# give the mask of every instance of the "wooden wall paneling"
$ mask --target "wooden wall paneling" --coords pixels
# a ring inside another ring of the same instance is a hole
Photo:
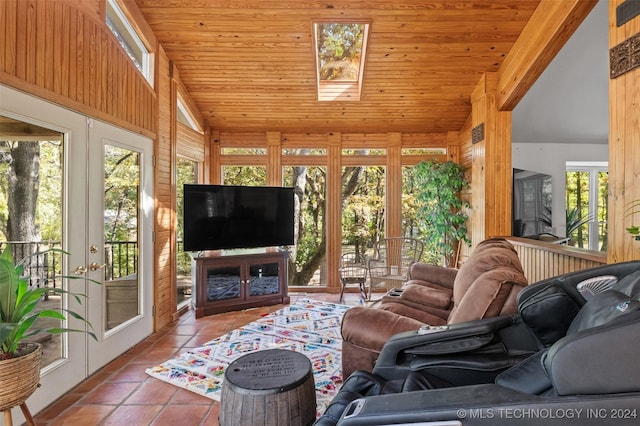
[[[472,121],[473,127],[484,124],[484,139],[472,145],[473,154],[472,165],[472,211],[474,217],[472,223],[472,243],[474,247],[482,240],[494,235],[509,235],[511,231],[511,142],[511,112],[497,111],[496,90],[497,77],[496,73],[486,73],[481,79],[472,96]]]
[[[491,183],[487,191],[490,195],[489,199],[493,208],[491,216],[488,220],[487,227],[488,231],[487,236],[504,235],[511,235],[512,221],[512,131],[511,111],[499,111],[494,108],[495,117],[492,138],[493,143],[489,142],[488,148],[491,152],[490,163],[492,168]],[[496,107],[495,101],[496,97],[491,95],[491,107]]]
[[[202,163],[206,161],[205,146],[205,135],[204,135],[177,121],[177,139],[176,144],[177,154],[185,157],[197,162]]]
[[[219,131],[212,129],[209,140],[209,160],[210,168],[208,178],[209,183],[214,184],[221,184],[221,147],[220,140],[221,136]]]
[[[266,146],[266,132],[230,132],[226,131],[220,133],[218,138],[219,142],[222,147],[262,147]]]
[[[640,224],[640,213],[622,219],[630,202],[640,199],[640,187],[637,183],[640,178],[640,112],[637,107],[640,96],[640,69],[636,68],[609,81],[609,105],[610,121],[609,148],[609,175],[608,262],[616,262],[640,259],[640,242],[635,240],[626,230],[628,226]],[[616,9],[623,0],[615,0],[609,3],[609,49],[640,33],[640,18],[636,17],[618,28],[616,24]]]
[[[40,87],[44,87],[47,64],[46,59],[46,48],[47,43],[46,34],[46,29],[47,25],[45,8],[34,6],[36,13],[36,20],[35,24],[36,32],[36,44],[32,54],[27,56],[34,56],[35,79],[34,84]],[[82,26],[83,17],[81,13],[77,13],[78,26],[76,29],[78,50],[82,50],[82,43],[84,39],[83,34],[83,24]],[[82,60],[84,57],[83,51],[78,54],[78,70],[82,70]],[[82,84],[83,78],[79,72],[76,82]],[[78,101],[82,102],[82,98]]]
[[[165,268],[169,273],[169,304],[173,322],[179,318],[177,307],[177,216],[177,155],[178,125],[177,114],[178,86],[173,77],[175,73],[171,69],[171,64],[168,59],[162,62],[167,64],[166,68],[167,76],[164,76],[165,69],[164,67],[159,70],[158,79],[169,78],[169,83],[162,86],[169,86],[169,102],[160,104],[158,110],[163,109],[169,117],[168,123],[164,124],[165,129],[158,127],[160,133],[165,131],[167,125],[169,128],[169,142],[168,147],[163,145],[163,150],[168,150],[169,191],[170,207],[169,233],[170,237],[169,242],[169,258]]]
[[[83,85],[83,98],[78,100],[85,105],[90,106],[91,93],[92,69],[93,64],[92,61],[93,49],[91,35],[92,34],[93,22],[88,16],[85,16],[83,20],[83,34],[81,38],[83,39],[83,49],[84,55],[82,63],[77,65],[83,66],[83,81],[78,83]],[[121,76],[121,84],[126,84],[126,74]],[[51,49],[46,49],[48,53]],[[46,86],[46,76],[45,78],[45,88]]]
[[[281,140],[281,136],[280,132],[267,132],[266,135],[267,159],[266,158],[267,166],[267,185],[272,186],[282,186],[282,164],[281,160],[282,156]]]
[[[388,133],[387,138],[386,168],[385,175],[385,237],[395,237],[402,236],[402,180],[401,151],[402,133]]]
[[[286,149],[315,147],[322,148],[327,146],[328,133],[289,133],[283,132],[281,137],[282,141],[282,148]]]
[[[60,27],[57,32],[61,33],[60,40],[60,56],[59,61],[60,67],[59,71],[60,75],[60,90],[58,93],[64,97],[69,97],[69,82],[70,68],[76,66],[75,61],[72,62],[69,50],[70,46],[71,29],[69,21],[69,11],[70,7],[63,6],[60,11],[60,15],[58,23]],[[103,62],[105,68],[110,58],[104,53],[104,40],[102,45],[103,55]],[[105,76],[103,73],[103,84],[105,84]],[[104,108],[100,110],[108,113],[108,111]]]
[[[38,51],[42,49],[42,45],[38,44],[42,39],[38,36],[42,32],[38,24],[38,22],[41,17],[37,12],[36,1],[32,0],[27,3],[27,25],[28,31],[25,51],[32,52],[25,57],[27,72],[26,81],[33,84],[36,84],[37,64]],[[76,26],[77,13],[74,13],[72,17],[73,21],[71,25]],[[72,12],[76,12],[74,8]]]
[[[73,36],[73,34],[78,34],[77,30],[78,26],[78,18],[79,14],[77,8],[69,8],[69,31],[70,35],[69,40],[69,54],[70,62],[74,62],[73,66],[69,65],[69,80],[68,97],[77,102],[78,71],[82,67],[78,53],[78,45],[77,41],[78,37]],[[110,58],[114,58],[118,57],[114,54],[110,55]]]
[[[327,271],[327,286],[329,290],[340,288],[339,269],[339,259],[341,255],[342,227],[341,219],[342,217],[342,165],[341,161],[342,153],[342,134],[338,132],[328,133],[327,144],[327,155],[328,159],[327,172],[327,181],[326,210],[327,220],[324,222],[327,224],[326,235],[327,242],[325,259]]]
[[[3,16],[4,20],[3,24],[4,34],[4,46],[5,44],[3,59],[4,59],[3,68],[4,71],[15,76],[16,71],[17,49],[17,36],[18,32],[17,17],[17,1],[11,1],[3,2],[4,7]]]
[[[472,145],[471,147],[472,155],[472,196],[471,203],[472,217],[470,235],[472,242],[472,248],[485,238],[485,215],[484,200],[486,196],[485,190],[486,186],[486,154],[485,156],[486,136],[485,139]],[[485,87],[484,83],[485,77],[483,76],[480,81],[471,98],[472,104],[472,128],[485,122],[486,118]]]
[[[155,153],[155,197],[156,201],[155,248],[154,258],[156,259],[155,272],[154,301],[155,311],[154,326],[156,330],[171,322],[176,311],[175,286],[175,271],[172,266],[175,262],[173,248],[175,248],[175,223],[175,193],[174,182],[175,146],[171,146],[175,141],[175,127],[171,123],[175,114],[172,110],[172,102],[175,98],[170,76],[169,61],[163,50],[159,49],[157,56],[156,80],[157,84],[157,135],[154,149]]]

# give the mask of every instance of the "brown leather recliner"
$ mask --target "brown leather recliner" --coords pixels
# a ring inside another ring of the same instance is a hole
[[[404,331],[415,330],[424,325],[441,325],[501,315],[510,315],[516,312],[516,295],[527,283],[518,255],[511,243],[502,238],[491,238],[480,243],[459,270],[420,263],[413,264],[409,271],[409,280],[399,289],[388,292],[376,307],[354,307],[345,313],[342,323],[342,371],[345,378],[356,370],[371,371],[383,345],[391,336]]]

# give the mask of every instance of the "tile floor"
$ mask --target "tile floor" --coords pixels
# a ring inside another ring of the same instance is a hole
[[[113,425],[124,426],[142,426],[146,425],[163,426],[218,425],[219,403],[207,398],[152,378],[145,373],[146,368],[160,363],[191,348],[195,347],[259,318],[265,314],[281,309],[284,305],[276,305],[204,317],[196,320],[191,310],[182,316],[179,320],[158,331],[95,373],[50,406],[36,415],[35,420],[38,426],[70,425],[77,426]],[[314,293],[310,294],[292,293],[291,302],[303,297],[334,302],[338,302],[339,294]],[[344,304],[356,305],[361,303],[357,293],[345,294]]]

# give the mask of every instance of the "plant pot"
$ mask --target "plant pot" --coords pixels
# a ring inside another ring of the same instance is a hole
[[[23,343],[18,346],[18,351],[24,354],[15,358],[0,361],[0,383],[2,383],[0,390],[0,412],[10,409],[23,403],[39,386],[41,361],[43,352],[42,345],[38,343]]]

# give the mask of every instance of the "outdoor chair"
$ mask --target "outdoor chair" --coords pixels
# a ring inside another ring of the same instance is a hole
[[[363,255],[362,255],[354,251],[352,252],[346,252],[341,256],[339,272],[341,283],[341,290],[339,302],[342,302],[345,289],[351,285],[358,285],[361,296],[363,300],[367,298],[366,284],[367,276],[367,272],[366,261]]]
[[[374,257],[368,260],[368,264],[369,278],[370,282],[368,299],[371,300],[372,293],[375,288],[382,288],[387,291],[402,286],[403,283],[407,281],[409,268],[414,263],[419,261],[422,255],[424,248],[423,242],[415,238],[403,237],[391,237],[379,240],[376,244],[374,250]]]

